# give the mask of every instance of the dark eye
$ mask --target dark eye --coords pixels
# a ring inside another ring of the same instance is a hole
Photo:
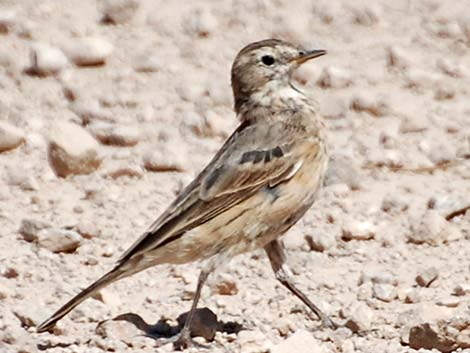
[[[270,55],[263,55],[261,59],[262,63],[268,66],[273,65],[275,61],[274,57]]]

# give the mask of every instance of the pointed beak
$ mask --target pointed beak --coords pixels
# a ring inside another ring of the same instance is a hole
[[[310,50],[312,51],[308,51],[300,52],[299,55],[292,60],[293,61],[299,65],[302,64],[307,61],[324,55],[327,54],[327,50]]]

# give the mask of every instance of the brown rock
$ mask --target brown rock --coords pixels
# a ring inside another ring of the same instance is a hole
[[[88,132],[79,126],[68,122],[56,122],[52,128],[49,144],[48,155],[50,163],[55,173],[59,176],[64,177],[75,174],[89,174],[96,170],[101,165],[101,158],[98,154],[98,144]]]
[[[214,292],[221,295],[236,295],[238,292],[238,288],[235,280],[232,276],[224,275],[218,280],[214,287]]]
[[[424,323],[418,325],[411,328],[409,334],[409,346],[414,349],[436,349],[441,352],[445,353],[454,351],[457,347],[456,342],[443,334],[436,325],[432,325],[432,326],[428,323]]]

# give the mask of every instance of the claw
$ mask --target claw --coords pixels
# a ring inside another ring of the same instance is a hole
[[[200,349],[208,349],[209,346],[197,342],[191,338],[189,331],[183,330],[180,333],[170,338],[164,338],[158,339],[157,343],[157,347],[160,347],[169,343],[172,343],[175,350],[178,351],[182,351],[191,347],[196,347]]]

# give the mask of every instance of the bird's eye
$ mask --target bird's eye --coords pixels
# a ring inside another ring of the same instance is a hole
[[[301,50],[300,52],[299,50],[299,56],[304,56],[306,54],[305,51]]]
[[[262,63],[268,66],[270,66],[274,64],[275,60],[273,56],[269,55],[263,55],[261,59]]]

